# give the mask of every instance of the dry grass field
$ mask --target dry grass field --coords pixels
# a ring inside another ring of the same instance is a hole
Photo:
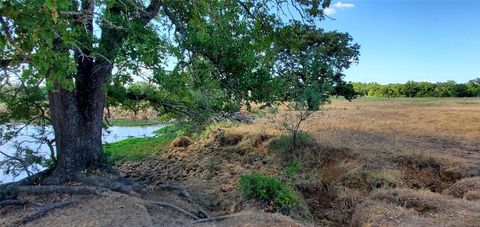
[[[390,136],[412,137],[431,137],[455,140],[469,142],[467,141],[478,140],[480,133],[480,98],[447,98],[443,99],[435,98],[398,98],[394,99],[366,98],[362,98],[350,102],[339,99],[333,101],[332,104],[325,106],[324,115],[319,114],[313,117],[311,127],[307,127],[307,130],[319,130],[319,128],[325,128],[328,130],[350,130],[361,131],[371,133],[378,133]]]
[[[265,117],[257,118],[253,124],[245,124],[212,129],[208,136],[188,147],[174,147],[157,158],[139,163],[123,163],[118,167],[124,174],[135,179],[146,179],[152,183],[170,182],[183,184],[203,201],[202,205],[212,212],[222,214],[247,210],[253,205],[242,199],[238,189],[238,180],[241,175],[255,171],[284,179],[286,167],[294,156],[300,161],[301,171],[290,183],[305,202],[309,215],[305,215],[305,209],[288,214],[298,220],[310,215],[309,222],[324,226],[342,226],[350,224],[356,226],[436,226],[445,224],[449,226],[474,226],[480,223],[480,122],[480,99],[377,99],[362,98],[350,102],[338,99],[325,106],[322,111],[314,113],[304,124],[303,130],[312,136],[293,151],[288,151],[282,141],[281,132],[270,124]],[[253,207],[271,210],[268,205],[257,204]]]

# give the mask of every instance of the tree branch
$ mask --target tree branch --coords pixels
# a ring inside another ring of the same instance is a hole
[[[159,12],[160,8],[162,4],[160,0],[151,0],[145,11],[141,16],[144,24],[145,25],[151,21]]]
[[[183,36],[185,36],[187,32],[186,28],[184,26],[175,16],[173,12],[169,9],[167,5],[162,2],[158,3],[160,4],[165,14],[175,27],[176,32],[180,33]]]
[[[26,53],[26,52],[21,49],[14,40],[11,32],[9,28],[8,23],[4,20],[3,16],[0,16],[0,23],[2,26],[7,40],[16,50],[22,58],[22,62],[26,62],[29,57]]]

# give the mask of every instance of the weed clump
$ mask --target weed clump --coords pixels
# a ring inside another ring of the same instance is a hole
[[[249,199],[256,199],[262,201],[268,202],[272,202],[281,210],[287,210],[292,208],[299,203],[299,198],[295,193],[288,185],[273,177],[269,176],[265,176],[259,173],[252,173],[240,177],[240,184],[241,190],[244,196]]]

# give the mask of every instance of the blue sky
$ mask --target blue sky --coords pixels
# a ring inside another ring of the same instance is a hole
[[[354,81],[388,83],[405,82],[409,80],[422,81],[439,81],[454,80],[458,82],[465,82],[471,79],[480,77],[480,0],[452,0],[448,1],[434,0],[346,0],[334,1],[327,13],[336,20],[327,19],[318,23],[318,26],[327,30],[336,30],[350,33],[355,41],[361,45],[360,63],[353,66],[345,72],[346,80]]]

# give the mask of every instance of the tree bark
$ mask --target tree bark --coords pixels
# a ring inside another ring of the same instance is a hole
[[[113,66],[109,63],[104,61],[95,62],[91,61],[81,65],[77,74],[75,84],[75,89],[71,91],[62,89],[49,94],[49,100],[52,122],[55,134],[57,153],[57,161],[54,173],[60,173],[64,175],[71,175],[83,170],[92,169],[97,169],[106,166],[102,145],[102,137],[103,119],[105,99],[104,86],[106,77],[110,75]]]
[[[128,35],[126,31],[105,27],[102,31],[102,36],[99,42],[100,57],[92,57],[93,41],[93,23],[94,1],[81,1],[81,9],[84,17],[88,19],[84,23],[79,25],[87,31],[78,39],[83,45],[74,50],[77,64],[77,73],[75,77],[75,88],[71,90],[65,90],[59,85],[57,91],[49,92],[49,101],[52,123],[54,131],[57,151],[57,162],[51,178],[51,183],[59,183],[64,180],[73,179],[78,172],[91,169],[113,171],[106,161],[102,145],[102,134],[105,99],[104,85],[106,80],[112,73],[114,59],[126,36]],[[144,11],[136,21],[143,27],[158,14],[160,7],[160,0],[152,0]],[[107,10],[110,14],[120,16],[124,9],[121,3],[111,5]],[[60,39],[53,44],[61,51],[62,44]]]

